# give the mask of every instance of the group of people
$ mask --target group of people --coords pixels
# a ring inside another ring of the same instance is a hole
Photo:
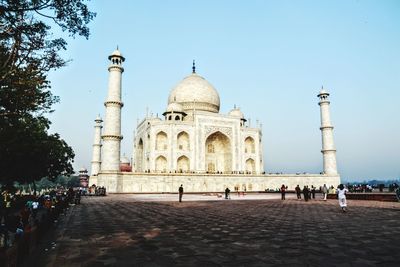
[[[47,191],[43,191],[42,194],[36,195],[27,195],[11,193],[10,191],[4,190],[1,195],[0,204],[0,248],[7,248],[11,246],[17,241],[21,239],[25,234],[39,227],[46,229],[44,225],[48,222],[53,222],[63,210],[67,208],[69,204],[79,204],[81,195],[80,190],[67,189],[64,188]]]
[[[106,196],[106,188],[101,186],[101,187],[94,185],[91,186],[87,189],[89,197],[90,196]]]
[[[303,193],[304,199],[306,201],[310,200],[311,199],[315,199],[316,193],[316,186],[315,188],[312,184],[311,188],[305,185],[302,190],[298,184],[295,189],[295,190],[297,197],[298,200],[301,200],[301,193]],[[320,192],[322,192],[324,196],[324,200],[328,199],[327,198],[328,189],[324,183],[324,186],[320,188]]]
[[[299,185],[297,185],[295,189],[296,194],[298,200],[301,200],[301,193],[303,193],[304,199],[306,202],[311,199],[315,199],[316,192],[316,188],[312,185],[310,189],[308,186],[304,186],[302,190],[301,189]],[[335,191],[338,196],[339,202],[340,207],[343,212],[346,212],[347,205],[346,194],[349,190],[342,185],[341,183]],[[329,192],[328,188],[325,183],[320,189],[319,191],[323,194],[323,200],[325,201],[327,200],[327,196]],[[280,198],[285,201],[285,194],[288,186],[282,185],[281,190],[282,197]]]
[[[302,190],[298,184],[295,189],[296,194],[298,200],[301,200],[301,193],[303,193],[304,199],[306,202],[311,199],[315,199],[316,193],[316,188],[312,184],[311,188],[305,185]],[[336,190],[338,196],[339,202],[340,207],[343,212],[346,212],[347,204],[346,198],[346,194],[349,190],[345,188],[343,184],[340,184]],[[326,201],[329,190],[325,183],[319,190],[323,195],[323,200]],[[281,201],[286,199],[285,195],[288,188],[289,187],[283,184],[280,189],[281,195]],[[178,190],[179,196],[179,202],[182,202],[183,192],[184,192],[182,183]],[[225,199],[230,199],[230,189],[227,187],[225,190]]]

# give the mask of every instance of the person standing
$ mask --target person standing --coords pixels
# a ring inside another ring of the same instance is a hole
[[[285,200],[285,193],[287,188],[283,183],[280,190],[281,190],[281,200]]]
[[[182,202],[182,198],[184,190],[183,191],[183,186],[181,183],[181,186],[179,188],[179,202]]]
[[[328,200],[327,199],[328,189],[325,183],[322,188],[323,198],[324,196],[324,201]]]
[[[339,202],[339,204],[342,210],[342,212],[346,212],[347,206],[346,194],[348,191],[348,189],[343,186],[345,185],[341,184],[340,184],[337,190]]]
[[[303,190],[304,200],[307,202],[309,198],[309,191],[307,187],[308,186],[304,186]]]
[[[230,189],[227,187],[225,190],[225,199],[229,199],[230,197]]]
[[[301,189],[299,185],[297,185],[295,189],[298,201],[299,200],[301,200]]]
[[[316,189],[312,184],[311,189],[312,199],[315,199]]]

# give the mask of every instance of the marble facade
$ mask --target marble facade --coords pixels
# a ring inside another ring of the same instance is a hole
[[[137,126],[133,142],[132,154],[130,159],[120,157],[121,127],[121,109],[123,105],[121,97],[123,64],[125,59],[117,49],[110,57],[108,97],[106,103],[105,131],[101,133],[101,118],[96,118],[91,178],[89,183],[106,187],[109,193],[151,193],[176,192],[181,183],[187,192],[222,192],[227,187],[244,191],[261,191],[279,188],[283,183],[293,190],[296,185],[313,185],[318,187],[324,184],[336,186],[341,182],[336,167],[336,152],[333,141],[332,126],[330,120],[328,94],[325,90],[320,91],[321,128],[323,143],[322,149],[324,164],[322,174],[281,174],[277,175],[265,174],[263,158],[262,131],[260,126],[251,128],[240,109],[235,107],[227,114],[220,113],[220,99],[217,90],[207,81],[196,73],[194,63],[191,74],[186,77],[171,90],[163,117],[146,116]],[[122,171],[118,163],[131,164],[131,171]]]

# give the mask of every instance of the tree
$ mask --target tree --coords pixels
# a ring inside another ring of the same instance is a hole
[[[89,11],[84,0],[0,0],[0,145],[0,181],[4,183],[10,183],[14,181],[25,182],[32,182],[46,176],[54,180],[59,174],[67,175],[73,172],[72,163],[74,155],[71,147],[57,134],[48,134],[50,122],[44,115],[52,111],[52,105],[59,101],[58,97],[52,95],[50,82],[47,77],[49,71],[65,66],[67,62],[59,56],[60,51],[66,49],[66,40],[54,37],[51,26],[59,27],[64,31],[68,32],[70,37],[78,35],[88,38],[89,34],[88,23],[94,18],[95,14]]]

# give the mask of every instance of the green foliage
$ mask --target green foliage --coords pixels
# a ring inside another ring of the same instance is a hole
[[[65,188],[74,187],[78,187],[79,185],[79,177],[77,176],[58,176],[57,178],[52,181],[47,178],[43,178],[39,181],[36,184],[38,190],[54,188],[61,186]]]
[[[56,25],[73,37],[80,35],[88,39],[89,31],[87,25],[93,18],[95,14],[89,11],[84,0],[0,0],[0,145],[0,182],[9,184],[15,181],[23,183],[38,180],[45,176],[53,180],[60,175],[67,175],[73,173],[72,164],[74,154],[71,147],[57,134],[48,134],[50,122],[44,115],[52,111],[52,105],[59,101],[58,97],[52,95],[50,83],[47,78],[48,72],[64,66],[68,63],[59,56],[59,52],[66,49],[66,41],[61,38],[55,38],[50,25]]]
[[[23,183],[39,179],[46,176],[53,180],[60,175],[67,175],[73,173],[72,160],[74,156],[74,152],[58,134],[48,134],[48,130],[49,124],[48,120],[42,117],[33,117],[28,115],[18,119],[10,120],[0,120],[0,138],[2,141],[0,144],[0,163],[5,167],[0,168],[0,176],[4,182],[10,182],[17,181]]]

